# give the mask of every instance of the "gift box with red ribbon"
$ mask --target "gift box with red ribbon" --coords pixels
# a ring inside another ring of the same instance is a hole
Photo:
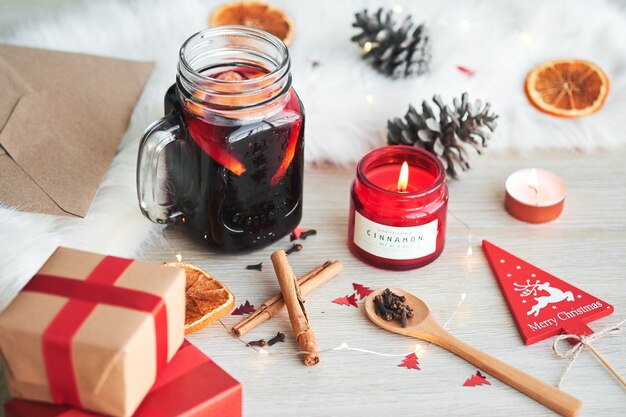
[[[185,273],[179,269],[59,247],[0,316],[0,353],[11,397],[73,406],[117,417],[126,417],[133,414],[155,382],[158,375],[171,359],[183,342],[185,306]]]
[[[176,355],[159,376],[154,386],[132,417],[173,417],[177,416],[194,417],[242,417],[242,389],[239,383],[189,342],[185,342]],[[23,400],[13,399],[5,404],[6,417],[96,417],[99,415],[78,409]]]

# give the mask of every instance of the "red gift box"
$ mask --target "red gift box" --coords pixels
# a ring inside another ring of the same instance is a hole
[[[242,417],[242,388],[239,382],[227,373],[189,342],[185,341],[170,363],[163,369],[152,388],[132,417],[173,417],[177,416],[194,417]],[[4,406],[7,417],[97,417],[100,415],[69,407],[16,399],[11,399]]]

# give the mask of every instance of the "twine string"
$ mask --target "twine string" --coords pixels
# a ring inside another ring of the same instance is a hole
[[[566,376],[572,367],[574,362],[580,353],[587,347],[592,348],[591,344],[609,335],[617,333],[621,331],[620,326],[626,322],[626,318],[615,325],[609,326],[598,332],[585,336],[581,336],[573,334],[563,334],[558,336],[553,343],[553,350],[556,355],[561,358],[569,358],[569,363],[562,374],[557,386],[560,388]],[[573,339],[578,341],[575,345],[566,351],[562,351],[559,347],[560,342],[569,339]]]

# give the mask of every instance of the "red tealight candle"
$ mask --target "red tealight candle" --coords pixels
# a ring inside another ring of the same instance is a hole
[[[357,175],[352,187],[348,241],[352,253],[361,259],[377,267],[400,270],[416,268],[430,263],[440,255],[444,247],[448,196],[447,187],[445,183],[445,170],[440,160],[429,152],[409,146],[385,146],[372,151],[364,156],[357,165]]]
[[[562,179],[552,172],[546,170],[533,168],[519,170],[510,175],[506,181],[505,207],[508,212],[517,219],[531,223],[544,223],[558,218],[563,209],[566,192],[566,187]]]

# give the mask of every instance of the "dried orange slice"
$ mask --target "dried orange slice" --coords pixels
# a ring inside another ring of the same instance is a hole
[[[165,265],[172,267],[178,267],[184,269],[186,273],[186,302],[185,329],[185,335],[192,333],[205,327],[213,323],[230,312],[234,306],[235,300],[234,296],[223,284],[201,269],[194,266],[188,263],[178,262],[170,262]]]
[[[598,111],[603,105],[609,93],[610,85],[608,77],[600,67],[588,61],[572,59],[568,60],[553,60],[537,66],[531,70],[526,79],[525,91],[531,104],[541,111],[558,117],[572,118],[584,116]]]
[[[260,2],[235,2],[224,4],[214,11],[210,19],[209,25],[213,27],[224,25],[240,25],[249,26],[264,30],[272,34],[280,39],[287,45],[289,45],[293,36],[294,29],[294,25],[291,19],[282,11],[266,3]]]

